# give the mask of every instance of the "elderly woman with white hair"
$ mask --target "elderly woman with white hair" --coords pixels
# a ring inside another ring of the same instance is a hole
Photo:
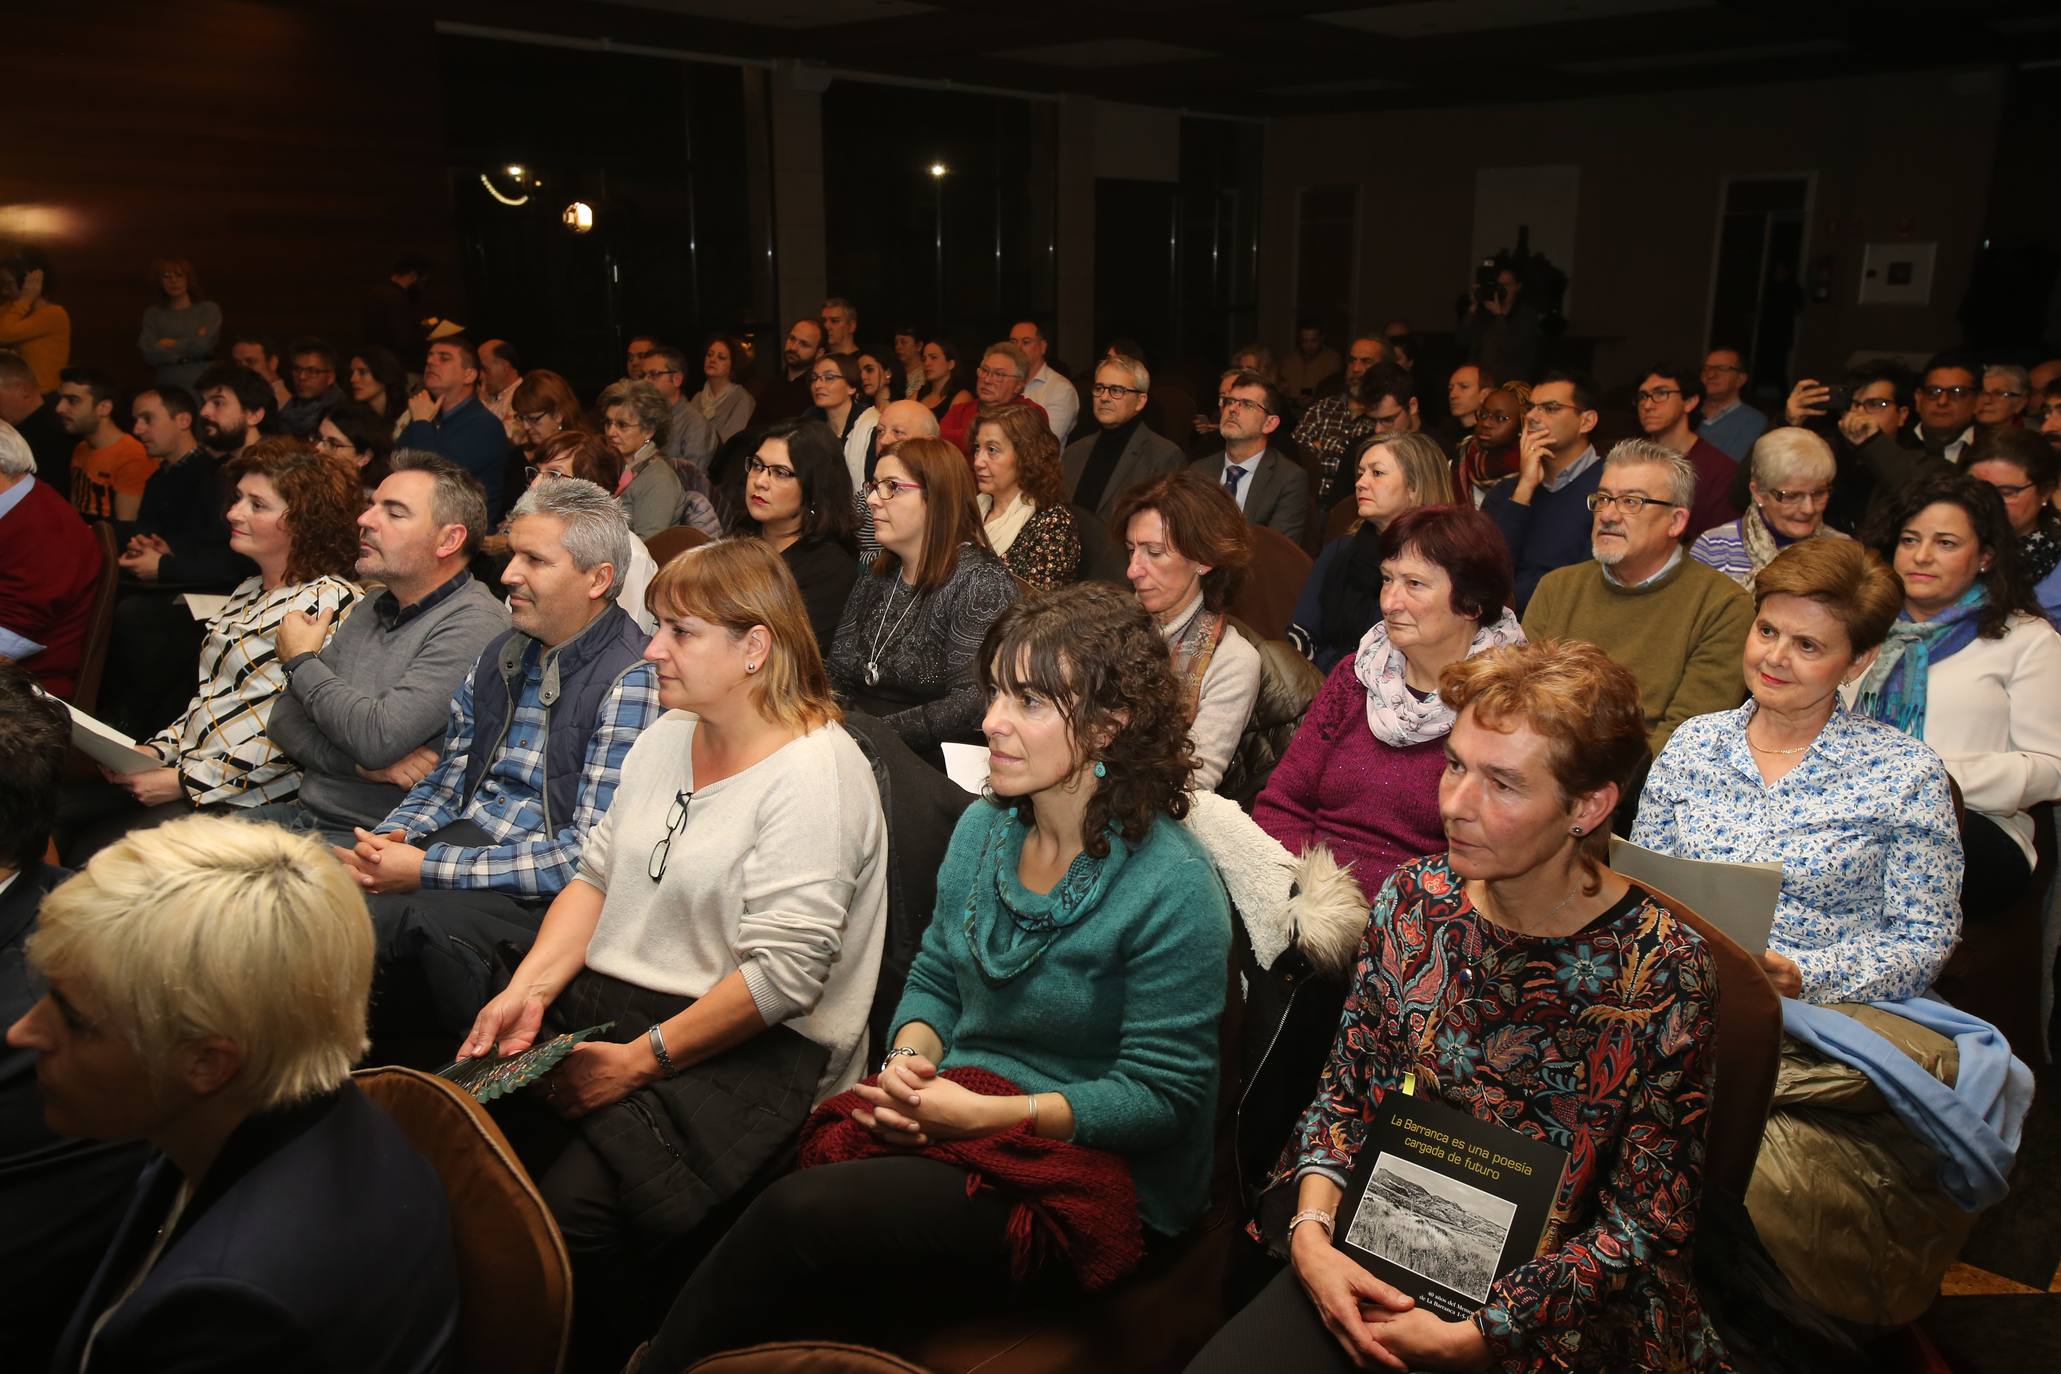
[[[1824,522],[1836,471],[1836,460],[1826,440],[1807,429],[1790,426],[1769,430],[1756,441],[1750,453],[1749,507],[1739,519],[1707,530],[1693,544],[1690,557],[1728,575],[1751,592],[1755,577],[1782,549],[1807,538],[1847,537]]]
[[[623,474],[616,495],[628,513],[633,534],[645,540],[667,528],[682,524],[691,525],[714,539],[723,533],[706,488],[708,483],[692,460],[669,461],[661,450],[671,410],[649,381],[618,382],[603,392],[596,405],[603,415],[603,438],[622,460]]]
[[[46,1119],[56,1131],[96,1139],[142,1139],[154,1146],[131,1207],[59,1344],[53,1369],[288,1368],[409,1373],[440,1368],[452,1351],[459,1278],[440,1179],[393,1122],[350,1083],[350,1065],[364,1053],[374,942],[363,896],[319,840],[267,825],[203,814],[121,838],[44,899],[27,954],[45,992],[6,1033],[10,1046],[33,1050]]]

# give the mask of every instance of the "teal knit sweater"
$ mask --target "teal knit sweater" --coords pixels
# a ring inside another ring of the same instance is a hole
[[[1131,1164],[1143,1222],[1157,1233],[1177,1235],[1198,1218],[1207,1204],[1219,1070],[1219,1034],[1231,932],[1229,902],[1203,846],[1179,824],[1162,816],[1135,851],[1112,834],[1109,855],[1099,862],[1082,854],[1048,895],[1032,893],[1018,881],[1017,867],[1027,830],[1009,811],[977,803],[961,818],[939,875],[937,906],[893,1020],[896,1029],[918,1020],[934,1028],[945,1048],[943,1067],[977,1066],[1006,1077],[1028,1092],[1060,1092],[1073,1109],[1076,1143],[1121,1155]]]

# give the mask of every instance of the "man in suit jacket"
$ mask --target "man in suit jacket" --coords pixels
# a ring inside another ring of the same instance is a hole
[[[1226,486],[1249,523],[1270,527],[1300,545],[1310,514],[1311,499],[1308,476],[1301,467],[1268,445],[1268,438],[1280,425],[1284,402],[1279,392],[1259,375],[1245,371],[1232,378],[1221,403],[1219,431],[1226,448],[1190,465],[1198,475]]]
[[[1069,445],[1061,458],[1068,504],[1093,511],[1107,526],[1123,496],[1133,488],[1185,466],[1187,459],[1179,447],[1149,428],[1142,417],[1149,401],[1150,377],[1145,364],[1130,356],[1111,355],[1096,367],[1090,402],[1098,431]]]

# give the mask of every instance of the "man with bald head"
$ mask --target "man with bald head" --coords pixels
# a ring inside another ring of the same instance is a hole
[[[916,400],[903,399],[891,402],[881,409],[872,452],[867,457],[864,477],[870,483],[879,456],[907,438],[939,438],[939,423],[933,412]],[[854,496],[857,519],[857,535],[862,563],[869,563],[881,549],[875,537],[872,512],[861,491]]]

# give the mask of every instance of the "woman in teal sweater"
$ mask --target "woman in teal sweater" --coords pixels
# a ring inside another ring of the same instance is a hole
[[[1008,1303],[1024,1273],[1023,1208],[1066,1240],[1045,1249],[1040,1282],[1112,1281],[1146,1241],[1181,1234],[1206,1207],[1231,922],[1228,903],[1207,853],[1181,825],[1191,755],[1167,656],[1151,618],[1116,588],[1082,583],[1025,598],[994,622],[980,656],[991,770],[986,798],[960,820],[939,877],[937,906],[894,1018],[894,1042],[877,1077],[821,1108],[801,1151],[805,1167],[765,1191],[697,1269],[644,1358],[644,1370],[676,1370],[711,1352],[773,1338],[856,1335],[854,1314],[959,1315]],[[1078,1199],[1123,1197],[1121,1217]],[[1128,1257],[1090,1273],[1084,1255]]]

